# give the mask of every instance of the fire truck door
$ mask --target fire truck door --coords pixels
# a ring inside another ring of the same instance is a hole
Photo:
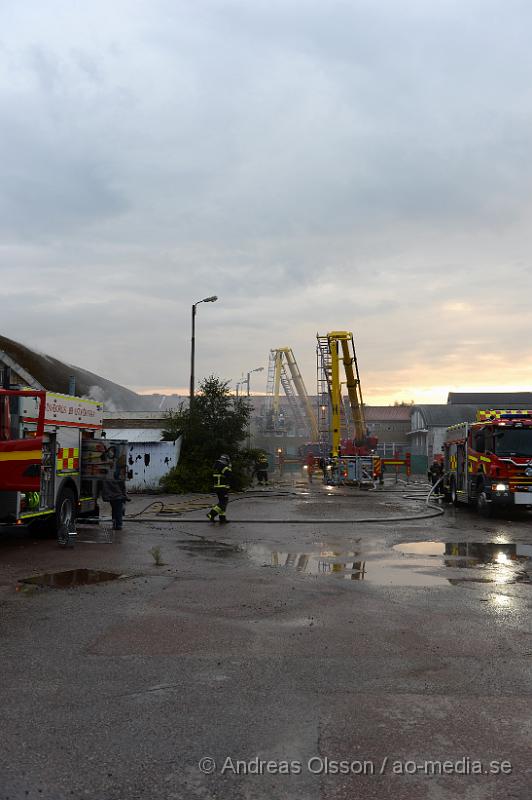
[[[29,492],[39,492],[43,441],[43,428],[41,416],[44,412],[44,405],[39,406],[39,421],[35,432],[22,425],[20,410],[20,393],[14,392],[0,395],[0,491]],[[45,393],[37,393],[42,401]]]
[[[56,442],[55,434],[50,433],[43,443],[43,448],[40,487],[40,499],[39,506],[41,510],[53,508],[54,504],[54,470],[55,464]]]
[[[18,491],[23,492],[40,490],[40,472],[42,457],[43,437],[0,441],[0,486],[3,491]]]
[[[465,444],[457,444],[457,491],[465,491],[466,487],[466,461]]]

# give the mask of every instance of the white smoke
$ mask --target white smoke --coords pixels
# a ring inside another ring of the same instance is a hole
[[[84,395],[85,399],[90,399],[102,403],[106,412],[118,412],[120,410],[113,401],[100,386],[96,385],[89,386],[88,394]]]

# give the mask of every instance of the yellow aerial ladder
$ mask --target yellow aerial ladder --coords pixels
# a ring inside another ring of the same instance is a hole
[[[318,442],[318,427],[315,413],[310,400],[300,371],[291,348],[285,347],[271,350],[268,374],[267,394],[270,400],[269,414],[271,427],[276,431],[280,414],[280,391],[282,386],[286,396],[297,426],[307,429],[312,442]]]
[[[332,456],[337,457],[339,453],[342,423],[346,419],[342,399],[342,383],[340,379],[340,364],[342,360],[346,379],[345,383],[348,394],[355,437],[355,444],[362,444],[367,436],[358,366],[352,332],[334,331],[323,335],[317,334],[318,378],[318,390],[321,395],[321,409],[325,411],[326,398],[330,400],[330,423],[324,416],[320,418],[320,439],[323,445],[328,446],[329,430],[331,434]]]

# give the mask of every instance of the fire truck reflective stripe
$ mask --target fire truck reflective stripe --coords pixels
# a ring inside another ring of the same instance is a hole
[[[20,451],[6,452],[0,453],[0,461],[7,461],[30,460],[42,460],[42,451],[38,450],[32,451]]]
[[[59,425],[62,427],[73,427],[85,429],[93,429],[98,430],[102,428],[102,424],[95,424],[75,422],[62,421],[52,420],[45,419],[45,425],[51,425],[55,426]],[[24,417],[22,421],[30,423],[36,423],[38,418]]]
[[[494,410],[479,410],[477,413],[477,421],[498,420],[507,417],[524,417],[532,415],[532,411],[523,409],[513,409],[508,410],[504,409],[498,409]]]
[[[32,512],[21,514],[18,519],[24,519],[31,518],[39,516],[47,515],[56,513],[55,512],[52,508],[52,510],[48,510],[39,512]]]

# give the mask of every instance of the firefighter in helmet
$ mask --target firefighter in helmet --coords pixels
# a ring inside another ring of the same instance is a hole
[[[255,474],[257,479],[258,485],[268,485],[268,468],[269,466],[267,456],[262,450],[257,457],[255,461]]]
[[[443,488],[441,480],[444,474],[444,468],[442,460],[435,457],[428,471],[428,478],[432,486],[438,485],[435,491],[435,494],[439,494],[443,493]]]
[[[213,523],[218,515],[220,524],[227,523],[226,513],[228,498],[232,475],[231,460],[227,454],[222,454],[215,463],[213,469],[213,489],[217,496],[217,502],[211,509],[207,515],[210,521]]]

